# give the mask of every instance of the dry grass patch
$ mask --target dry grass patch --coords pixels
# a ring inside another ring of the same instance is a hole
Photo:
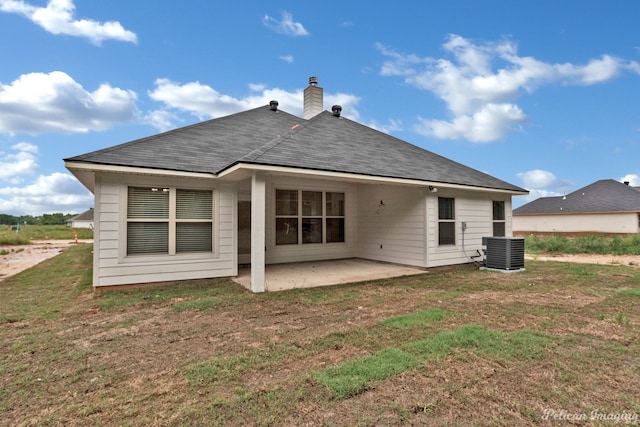
[[[49,425],[158,426],[210,425],[475,425],[542,425],[545,408],[588,414],[595,409],[605,412],[640,412],[637,399],[640,309],[638,269],[624,266],[576,266],[564,263],[528,262],[526,272],[509,275],[475,270],[470,266],[436,270],[424,275],[339,286],[254,295],[228,280],[185,281],[160,288],[132,290],[95,296],[90,286],[91,246],[79,244],[33,269],[1,282],[0,294],[0,424],[15,426]],[[343,378],[342,384],[361,383],[338,399],[320,373]]]

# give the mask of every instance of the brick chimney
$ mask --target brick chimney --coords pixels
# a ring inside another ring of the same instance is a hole
[[[315,116],[320,113],[324,110],[323,105],[323,89],[318,86],[318,78],[313,76],[309,78],[309,85],[304,91],[304,119],[309,119]]]

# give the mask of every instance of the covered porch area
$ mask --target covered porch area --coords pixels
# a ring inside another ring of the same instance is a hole
[[[383,262],[373,261],[356,258],[347,259],[273,264],[265,266],[265,291],[277,291],[296,288],[304,288],[376,280],[381,279],[423,274],[427,272],[426,269]],[[251,267],[247,266],[238,269],[238,276],[232,280],[251,290]]]
[[[237,281],[253,292],[276,291],[287,289],[331,285],[424,273],[427,241],[426,219],[427,199],[432,196],[421,183],[391,182],[369,178],[344,178],[313,171],[301,173],[253,170],[249,171],[237,171],[233,185],[237,193],[235,243],[236,241]]]

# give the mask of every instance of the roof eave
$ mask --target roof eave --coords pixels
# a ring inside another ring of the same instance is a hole
[[[206,179],[216,178],[217,174],[211,173],[194,172],[173,170],[138,167],[94,163],[68,160],[65,160],[65,167],[89,190],[94,194],[95,176],[96,173],[103,173],[126,174],[146,175],[189,178]]]
[[[360,174],[356,173],[331,171],[262,164],[258,163],[239,162],[231,165],[218,173],[208,173],[161,169],[94,163],[65,160],[65,167],[74,174],[84,186],[93,192],[94,178],[95,173],[110,173],[182,177],[204,179],[218,178],[224,180],[234,181],[246,176],[241,172],[262,172],[310,176],[320,176],[324,178],[354,182],[381,183],[426,187],[431,186],[442,188],[478,191],[489,191],[513,195],[528,195],[527,189],[522,191],[510,189],[485,187],[434,181]]]
[[[515,195],[525,195],[529,193],[526,189],[521,191],[516,190],[475,186],[434,181],[429,181],[406,178],[389,177],[345,172],[331,171],[262,164],[258,163],[240,162],[234,164],[219,172],[218,177],[222,179],[234,180],[234,176],[244,176],[243,172],[261,172],[298,175],[313,176],[320,176],[324,178],[354,182],[371,183],[382,183],[425,187],[432,186],[440,188],[459,189],[478,191],[489,191]]]
[[[174,176],[202,178],[210,178],[218,176],[214,173],[194,172],[177,170],[132,166],[106,164],[72,161],[65,161],[65,167],[68,169],[83,170],[97,172],[128,173]]]

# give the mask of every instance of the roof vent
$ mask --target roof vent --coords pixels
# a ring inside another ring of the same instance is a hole
[[[273,111],[277,111],[278,106],[279,104],[277,100],[273,100],[269,102],[270,109]]]
[[[628,186],[630,185],[630,181],[624,181],[624,184]]]
[[[317,86],[318,82],[318,78],[316,76],[313,76],[309,77],[309,85],[313,86]]]
[[[332,112],[335,117],[340,117],[342,109],[343,108],[339,105],[333,105],[332,108]]]

